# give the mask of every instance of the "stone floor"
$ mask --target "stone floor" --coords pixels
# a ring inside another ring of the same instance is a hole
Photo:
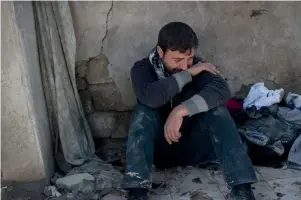
[[[157,188],[151,191],[151,200],[222,200],[227,199],[228,189],[223,179],[222,172],[217,167],[203,168],[202,169],[191,167],[181,168],[176,168],[164,171],[153,171],[153,177],[154,183],[162,183],[160,184],[156,184]],[[257,200],[301,200],[301,171],[289,169],[278,169],[263,167],[256,167],[256,172],[259,182],[253,185],[254,192]],[[2,183],[1,188],[1,195],[3,200],[59,200],[83,200],[88,198],[82,198],[71,195],[59,198],[46,198],[40,190],[42,186],[38,183],[26,184],[21,185],[19,184],[12,185],[10,184]],[[116,192],[105,196],[101,199],[106,200],[125,200],[124,193],[122,192]]]
[[[224,181],[223,176],[221,171],[215,168],[203,169],[189,167],[181,169],[180,167],[166,171],[160,171],[154,172],[153,178],[155,182],[162,182],[163,184],[159,188],[152,191],[151,194],[151,200],[222,200],[227,199],[228,189]],[[256,167],[256,171],[258,182],[252,186],[257,200],[301,200],[301,171],[289,169],[278,169],[263,167]],[[118,194],[109,194],[102,199],[105,200],[125,200],[125,196]]]

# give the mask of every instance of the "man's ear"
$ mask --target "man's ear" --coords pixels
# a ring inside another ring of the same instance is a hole
[[[157,46],[157,51],[159,55],[160,58],[163,58],[164,54],[163,49],[159,46]]]

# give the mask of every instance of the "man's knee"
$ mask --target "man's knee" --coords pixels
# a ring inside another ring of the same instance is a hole
[[[130,127],[130,132],[137,131],[137,129],[144,129],[151,124],[152,126],[156,126],[158,124],[158,120],[159,120],[157,111],[153,109],[142,104],[137,104],[134,109],[132,116]]]
[[[226,117],[224,116],[229,116],[229,113],[226,107],[224,106],[219,106],[217,107],[212,109],[211,111],[212,115]]]
[[[209,120],[211,124],[212,123],[223,123],[221,122],[233,123],[233,120],[226,106],[222,105],[214,108],[210,110],[205,113],[204,120]]]

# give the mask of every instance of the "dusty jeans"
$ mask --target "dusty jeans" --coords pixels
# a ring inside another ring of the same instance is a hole
[[[223,170],[226,183],[230,186],[233,186],[244,183],[253,183],[257,181],[254,169],[238,133],[235,124],[226,108],[222,106],[203,113],[197,114],[188,119],[186,123],[181,129],[182,136],[178,143],[174,143],[170,145],[164,140],[164,125],[165,119],[162,119],[157,110],[148,107],[141,104],[137,104],[134,110],[129,131],[126,158],[126,169],[124,178],[122,184],[122,188],[151,188],[151,174],[153,161],[158,168],[167,167],[192,165],[217,159]]]

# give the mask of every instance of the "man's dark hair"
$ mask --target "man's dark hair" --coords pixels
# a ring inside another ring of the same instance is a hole
[[[175,51],[179,51],[183,53],[190,49],[199,47],[198,46],[198,39],[196,34],[192,28],[188,25],[182,22],[172,22],[163,26],[159,33],[157,45],[161,47],[164,52],[167,50]]]

